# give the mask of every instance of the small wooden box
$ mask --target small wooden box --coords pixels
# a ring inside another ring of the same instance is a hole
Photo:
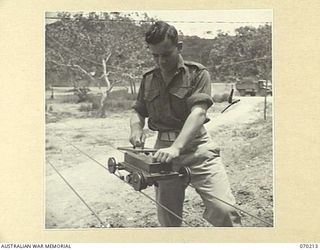
[[[124,163],[126,167],[131,168],[132,172],[138,170],[146,172],[150,174],[155,173],[165,173],[172,172],[172,164],[163,163],[157,162],[152,158],[152,156],[139,153],[125,152],[124,157]]]

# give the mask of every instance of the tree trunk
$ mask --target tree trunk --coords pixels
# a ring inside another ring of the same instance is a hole
[[[133,82],[133,86],[134,94],[136,94],[137,93],[136,88],[136,83],[134,79],[133,81],[132,84]]]
[[[108,75],[106,67],[107,62],[109,59],[111,55],[111,52],[104,61],[104,59],[102,59],[103,71],[103,76],[107,86],[105,91],[102,91],[101,89],[102,98],[101,96],[100,107],[97,113],[97,117],[104,118],[106,117],[106,113],[107,103],[108,98],[113,86],[113,84],[111,84],[108,78]]]
[[[106,95],[102,95],[100,102],[100,106],[97,112],[97,115],[96,116],[100,118],[105,118],[106,116],[106,110],[107,106],[108,94],[104,94]]]
[[[131,93],[132,95],[134,93],[133,82],[130,78],[129,81]]]

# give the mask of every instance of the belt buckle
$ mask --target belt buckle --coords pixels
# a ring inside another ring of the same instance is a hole
[[[176,132],[168,131],[166,132],[159,132],[159,139],[162,141],[166,141],[171,142],[175,141],[176,137],[177,139],[177,134]]]
[[[168,135],[169,141],[174,141],[176,138],[176,133],[174,132],[170,132],[169,130]]]

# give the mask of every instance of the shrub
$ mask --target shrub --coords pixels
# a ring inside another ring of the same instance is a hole
[[[88,94],[90,91],[90,89],[86,87],[80,87],[82,88],[78,88],[74,90],[74,94],[79,98],[78,102],[83,102],[88,100]]]
[[[129,92],[125,89],[120,89],[122,90],[113,91],[110,93],[109,98],[113,100],[135,100],[137,96],[137,94],[135,94],[127,93]]]
[[[118,110],[129,110],[133,104],[134,102],[133,100],[129,100],[125,99],[124,100],[114,99],[110,99],[108,100],[107,101],[107,110],[117,111]]]
[[[79,108],[79,111],[84,112],[89,112],[93,110],[92,103],[82,103]]]
[[[133,104],[137,97],[137,95],[135,94],[128,93],[128,91],[124,89],[120,90],[111,92],[107,101],[107,110],[111,110],[115,111],[120,110],[129,110]]]
[[[59,97],[59,101],[62,103],[76,103],[78,100],[77,96],[73,95],[62,95]]]

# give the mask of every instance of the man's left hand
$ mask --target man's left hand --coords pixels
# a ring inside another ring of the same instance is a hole
[[[156,161],[163,163],[168,163],[172,161],[172,160],[180,155],[180,150],[177,148],[173,147],[169,147],[167,148],[159,149],[153,156],[154,159],[156,159]]]

